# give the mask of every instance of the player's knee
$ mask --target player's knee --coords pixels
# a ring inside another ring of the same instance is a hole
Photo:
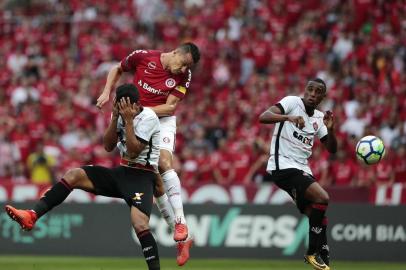
[[[148,224],[136,224],[138,225],[134,226],[134,229],[137,234],[144,231],[149,230],[149,228]]]
[[[141,218],[133,219],[132,224],[134,229],[137,234],[140,232],[147,230],[149,230],[148,218],[147,218],[139,217]]]
[[[159,170],[162,174],[163,173],[167,171],[172,169],[172,163],[170,158],[165,156],[161,156],[159,160]]]
[[[86,175],[85,171],[81,168],[75,168],[69,170],[64,174],[63,179],[73,188],[74,188],[80,185],[81,181],[86,177]]]
[[[316,203],[327,204],[325,205],[329,204],[329,197],[328,193],[324,191],[325,192],[320,193],[318,197],[318,202]]]
[[[165,193],[165,191],[162,181],[160,181],[155,184],[154,195],[154,197],[158,198],[159,197],[163,196]]]

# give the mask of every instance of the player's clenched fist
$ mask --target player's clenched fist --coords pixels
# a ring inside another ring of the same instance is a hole
[[[302,116],[290,116],[289,115],[288,120],[296,125],[299,129],[303,129],[305,125],[305,122]]]

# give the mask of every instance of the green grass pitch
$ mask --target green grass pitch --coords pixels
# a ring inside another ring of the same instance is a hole
[[[104,270],[128,270],[147,269],[145,262],[140,259],[118,258],[71,257],[19,256],[0,256],[0,269],[9,270]],[[192,259],[183,267],[177,267],[175,259],[165,259],[161,260],[161,270],[168,270],[227,270],[225,269],[236,270],[300,270],[313,269],[308,265],[306,265],[300,261],[260,260],[222,259],[223,260],[213,259]],[[406,270],[406,263],[388,263],[366,262],[334,262],[331,266],[333,270]]]

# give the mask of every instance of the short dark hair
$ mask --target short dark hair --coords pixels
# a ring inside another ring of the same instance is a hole
[[[192,57],[194,64],[196,64],[199,62],[200,58],[200,53],[199,49],[195,44],[191,42],[189,42],[181,44],[178,48],[180,50],[184,53],[189,53],[193,56]]]
[[[325,90],[326,92],[327,90],[327,88],[325,83],[324,80],[323,80],[319,78],[316,78],[309,80],[315,82],[322,84]]]
[[[130,99],[131,104],[136,103],[139,101],[139,92],[136,86],[133,84],[127,83],[129,84],[124,84],[117,87],[116,90],[116,102],[118,102],[121,98],[125,97],[129,97]]]

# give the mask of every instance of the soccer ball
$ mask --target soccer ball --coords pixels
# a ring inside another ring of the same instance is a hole
[[[358,159],[368,165],[376,164],[377,163],[384,157],[385,153],[385,147],[382,140],[379,138],[375,136],[369,135],[371,136],[366,136],[360,139],[356,146],[356,155]]]

